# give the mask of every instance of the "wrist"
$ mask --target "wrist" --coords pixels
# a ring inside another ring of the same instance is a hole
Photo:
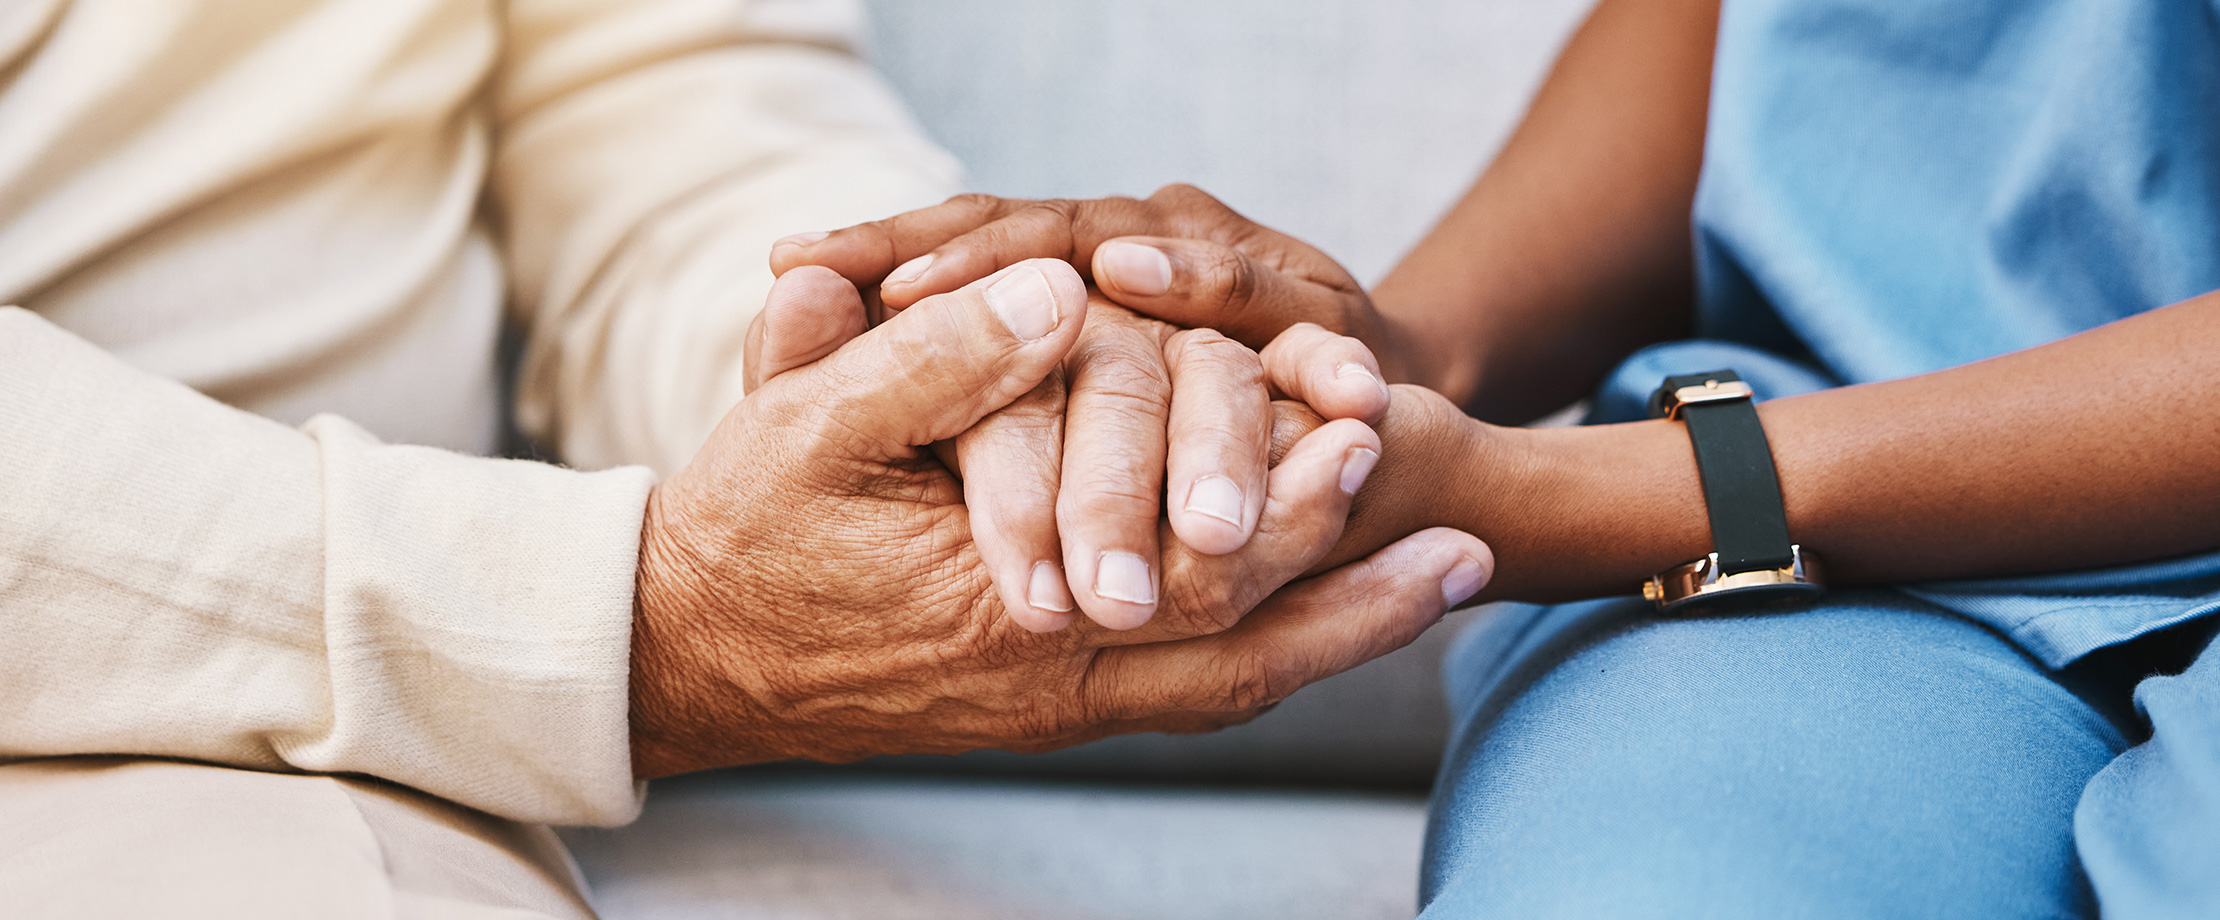
[[[675,512],[666,485],[658,485],[650,494],[643,525],[635,587],[629,695],[632,758],[635,778],[648,779],[722,766],[776,759],[768,754],[754,753],[747,741],[757,720],[749,717],[748,694],[723,677],[747,656],[712,613],[730,604],[705,576],[714,569],[696,551],[703,544],[685,534],[683,515]],[[715,719],[705,722],[701,717],[712,712]]]
[[[1648,576],[1706,553],[1710,544],[1709,526],[1692,450],[1677,422],[1647,421],[1614,425],[1544,429],[1494,428],[1495,436],[1515,445],[1517,461],[1505,464],[1502,483],[1470,496],[1460,510],[1461,526],[1489,543],[1497,556],[1498,570],[1482,599],[1547,602],[1634,593]]]
[[[1433,390],[1460,407],[1469,399],[1479,379],[1479,364],[1473,349],[1456,347],[1458,338],[1441,327],[1449,311],[1430,311],[1399,299],[1394,288],[1385,286],[1372,296],[1374,334],[1358,336],[1373,348],[1389,383],[1407,383]]]

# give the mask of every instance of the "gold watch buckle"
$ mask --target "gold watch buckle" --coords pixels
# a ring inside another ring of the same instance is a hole
[[[1816,558],[1792,543],[1790,565],[1729,574],[1722,573],[1717,552],[1673,568],[1652,577],[1643,584],[1643,596],[1665,612],[1727,600],[1807,600],[1824,591],[1821,569]]]
[[[1748,383],[1741,381],[1722,381],[1713,379],[1699,385],[1681,387],[1674,390],[1665,406],[1665,419],[1677,419],[1684,406],[1696,404],[1754,398],[1754,390]]]

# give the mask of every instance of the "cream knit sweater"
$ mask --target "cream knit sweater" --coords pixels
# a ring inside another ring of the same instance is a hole
[[[642,502],[655,473],[681,466],[740,392],[739,344],[768,284],[767,246],[783,234],[843,225],[939,200],[957,175],[852,50],[859,15],[850,3],[822,0],[0,0],[0,305],[0,362],[0,758],[92,753],[170,756],[262,769],[374,774],[510,818],[547,823],[623,823],[639,807],[627,757],[626,692],[632,583]],[[522,426],[582,470],[480,458],[497,433],[496,341],[505,313],[526,344],[515,409]]]

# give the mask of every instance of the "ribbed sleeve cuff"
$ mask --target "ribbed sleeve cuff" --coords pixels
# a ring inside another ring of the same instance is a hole
[[[323,598],[333,700],[328,732],[279,743],[284,759],[305,769],[372,773],[506,818],[549,824],[618,825],[637,817],[643,787],[631,777],[627,686],[634,585],[642,518],[653,475],[637,466],[588,474],[538,463],[476,458],[428,448],[386,445],[343,419],[325,416],[303,427],[320,448],[326,558]]]

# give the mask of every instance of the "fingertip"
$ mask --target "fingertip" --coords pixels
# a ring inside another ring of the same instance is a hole
[[[1085,611],[1088,618],[1104,628],[1121,632],[1137,629],[1148,624],[1154,617],[1154,607],[1136,608],[1120,604],[1106,609],[1092,609]]]
[[[1468,602],[1491,582],[1496,566],[1496,561],[1490,546],[1480,539],[1464,532],[1448,528],[1432,528],[1414,536],[1436,543],[1434,550],[1437,568],[1441,572],[1440,587],[1445,611],[1456,609]]]
[[[1340,487],[1345,494],[1353,496],[1359,492],[1380,458],[1379,450],[1361,446],[1350,448],[1345,457],[1340,477]]]
[[[905,289],[918,283],[931,268],[936,259],[935,253],[926,253],[896,267],[881,282],[882,289]]]
[[[1186,547],[1206,555],[1223,555],[1240,549],[1252,536],[1252,503],[1239,484],[1223,474],[1209,474],[1198,477],[1186,486],[1182,500],[1176,503],[1177,512],[1171,520],[1174,533]]]
[[[830,231],[811,231],[791,235],[776,241],[771,248],[771,265],[775,274],[784,274],[787,270],[804,263],[809,247],[830,237]]]
[[[1039,271],[1048,279],[1060,305],[1068,308],[1067,312],[1074,312],[1083,308],[1088,299],[1086,282],[1072,265],[1064,260],[1051,258],[1037,258],[1022,261],[1013,265],[1012,269],[1029,267]]]
[[[1353,466],[1367,459],[1359,454],[1370,451],[1375,462],[1381,450],[1381,442],[1376,432],[1365,423],[1352,419],[1335,419],[1324,423],[1298,439],[1276,466],[1274,476],[1295,475],[1302,481],[1319,477],[1341,486],[1348,485]],[[1367,465],[1361,469],[1357,484],[1371,471]]]
[[[1089,598],[1081,598],[1078,605],[1089,618],[1105,628],[1117,631],[1131,630],[1147,624],[1153,617],[1158,605],[1158,589],[1152,565],[1139,554],[1121,551],[1103,551],[1098,554],[1092,565]]]
[[[852,289],[853,285],[837,272],[830,268],[813,264],[798,266],[782,275],[774,284],[772,289],[774,302],[782,292],[791,297],[795,292],[836,285]]]
[[[1169,292],[1173,281],[1173,268],[1169,256],[1158,247],[1127,239],[1114,239],[1098,246],[1093,257],[1093,274],[1099,284],[1115,292],[1141,297],[1159,297]]]
[[[1378,434],[1369,424],[1352,418],[1330,420],[1313,433],[1314,437],[1319,432],[1331,432],[1334,437],[1348,439],[1350,447],[1362,447],[1377,452],[1381,450],[1381,440]]]
[[[1035,563],[1029,572],[1026,602],[1028,609],[1035,613],[1037,619],[1056,622],[1053,628],[1035,631],[1053,631],[1071,623],[1076,604],[1061,566],[1053,562],[1044,560]]]
[[[1331,400],[1336,410],[1333,414],[1337,417],[1358,419],[1374,425],[1384,417],[1391,403],[1391,394],[1386,384],[1374,370],[1359,362],[1349,361],[1336,365],[1332,382],[1328,390],[1336,397]]]
[[[819,338],[823,336],[805,334],[822,330],[845,329],[850,318],[861,320],[862,299],[854,285],[832,269],[814,265],[798,266],[776,280],[766,297],[763,313],[767,334],[775,339],[784,333],[791,341],[798,332],[802,338]]]
[[[960,286],[946,283],[947,279],[939,278],[928,281],[927,277],[940,260],[936,253],[926,253],[898,266],[878,284],[879,297],[888,309],[898,311],[914,305],[931,296],[945,292]]]
[[[977,293],[1008,332],[1022,343],[1029,344],[1070,327],[1072,321],[1083,317],[1087,301],[1085,284],[1068,264],[1055,259],[1034,259],[1017,263],[966,285],[959,293]]]
[[[773,246],[774,250],[790,247],[804,248],[831,237],[831,231],[809,231],[788,236],[776,241]]]
[[[819,266],[800,266],[775,281],[762,310],[751,324],[746,351],[746,375],[757,384],[819,359],[864,331],[863,304],[854,286],[836,272]]]
[[[1240,550],[1247,542],[1252,533],[1239,524],[1226,522],[1191,512],[1184,512],[1174,516],[1171,523],[1175,535],[1185,547],[1205,556],[1221,556]]]

